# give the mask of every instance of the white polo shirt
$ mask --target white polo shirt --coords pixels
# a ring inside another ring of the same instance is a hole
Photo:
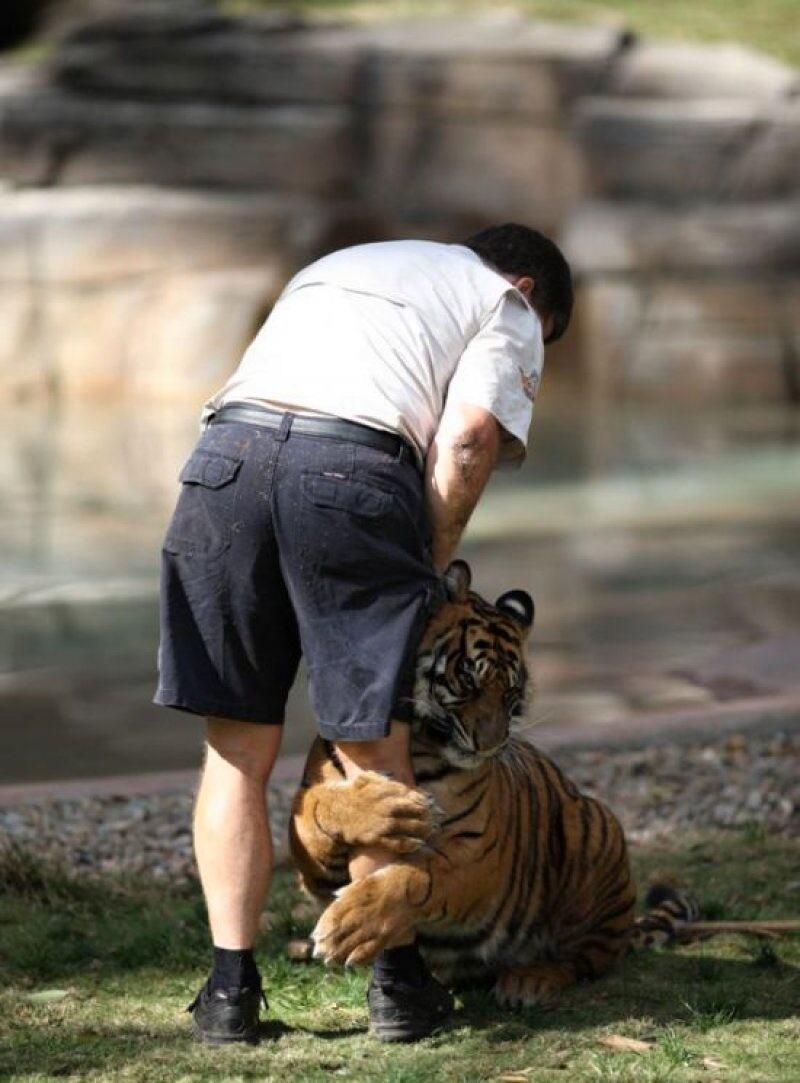
[[[423,463],[447,402],[475,405],[493,413],[505,432],[502,460],[517,464],[524,458],[535,395],[541,377],[544,352],[540,320],[521,293],[467,247],[423,241],[394,241],[349,247],[318,260],[291,279],[227,385],[205,405],[204,417],[230,401],[252,402],[298,413],[335,416],[401,435],[413,446]]]

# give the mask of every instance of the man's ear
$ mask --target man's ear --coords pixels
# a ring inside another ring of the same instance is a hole
[[[468,564],[462,560],[453,560],[444,573],[444,580],[449,599],[458,602],[466,601],[471,583],[471,570]]]
[[[526,297],[529,303],[532,299],[535,288],[535,280],[532,276],[519,276],[514,283],[515,287]]]

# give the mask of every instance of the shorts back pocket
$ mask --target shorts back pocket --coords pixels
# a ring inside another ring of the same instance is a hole
[[[182,487],[163,547],[166,552],[189,557],[209,557],[219,554],[229,546],[231,538],[230,526],[234,500],[234,482],[241,467],[241,459],[202,449],[195,449],[178,475]]]
[[[344,511],[365,518],[380,518],[392,507],[394,500],[393,494],[376,486],[351,478],[339,478],[323,474],[306,474],[303,479],[303,490],[305,497],[318,507],[329,508]]]

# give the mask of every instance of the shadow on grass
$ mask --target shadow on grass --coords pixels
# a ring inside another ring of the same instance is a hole
[[[271,1018],[260,1022],[258,1030],[258,1037],[259,1041],[275,1041],[295,1033],[296,1029],[280,1020]]]
[[[333,1030],[329,1029],[318,1029],[302,1027],[289,1028],[295,1033],[304,1034],[317,1039],[324,1040],[337,1040],[352,1037],[362,1036],[368,1034],[368,1026],[364,1025]]]
[[[168,1005],[190,990],[209,954],[205,912],[198,885],[162,885],[119,879],[79,880],[39,862],[29,854],[7,852],[0,856],[0,987],[6,990],[4,1001],[19,1014],[13,1054],[0,1053],[0,1078],[4,1069],[55,1076],[122,1071],[125,1065],[149,1065],[157,1078],[161,1062],[194,1079],[219,1079],[220,1056],[226,1055],[238,1079],[264,1079],[264,1057],[256,1050],[210,1051],[191,1040],[187,1016],[178,1021]],[[713,941],[690,948],[631,956],[608,976],[565,992],[553,1007],[510,1012],[499,1008],[486,990],[464,993],[450,1027],[429,1042],[444,1051],[470,1031],[492,1047],[550,1032],[577,1032],[638,1018],[656,1026],[684,1024],[702,1032],[744,1020],[780,1020],[795,1016],[800,969],[782,955],[797,957],[795,946],[770,948]],[[292,964],[286,958],[286,940],[307,934],[308,928],[291,916],[298,896],[290,873],[279,875],[270,902],[271,924],[257,951],[265,966],[268,992],[274,990],[272,1016],[262,1027],[262,1051],[308,1047],[323,1040],[333,1057],[351,1052],[367,1032],[352,1015],[364,1011],[363,979],[312,963]],[[25,1003],[25,992],[45,985],[72,986],[77,992],[58,1008]],[[131,1025],[129,1016],[113,1022],[121,997],[128,1009],[142,1003],[141,1026]],[[347,1010],[339,1028],[329,1010],[337,1005]],[[317,1053],[316,1062],[324,1068],[325,1053]],[[59,1025],[49,1026],[50,1012]]]
[[[703,1031],[735,1021],[793,1019],[796,1015],[800,967],[779,960],[772,969],[766,969],[757,961],[727,958],[710,954],[713,949],[706,944],[702,954],[685,954],[670,950],[625,959],[615,971],[602,978],[566,991],[551,1005],[512,1011],[498,1007],[487,990],[463,992],[460,1024],[485,1031],[486,1041],[503,1042],[527,1035],[532,1029],[569,1031],[616,1024],[633,1017],[645,1017],[656,1025],[687,1024]]]
[[[221,1075],[221,1067],[235,1072],[236,1079],[265,1079],[264,1053],[274,1048],[280,1036],[268,1033],[258,1044],[220,1047],[201,1043],[192,1037],[186,1027],[160,1028],[157,1034],[144,1027],[106,1024],[92,1027],[90,1031],[78,1028],[65,1034],[63,1027],[58,1035],[41,1033],[32,1034],[22,1048],[0,1052],[0,1078],[9,1080],[32,1071],[39,1078],[98,1076],[103,1079],[121,1078],[131,1068],[150,1066],[154,1079],[159,1079],[159,1065],[165,1065],[164,1078],[176,1071],[193,1080],[228,1078]]]
[[[450,1025],[425,1043],[445,1057],[470,1034],[494,1049],[547,1033],[572,1033],[640,1019],[653,1029],[681,1023],[703,1032],[747,1019],[776,1020],[793,1017],[800,968],[782,962],[768,972],[753,962],[707,956],[689,956],[661,953],[645,960],[629,959],[614,974],[565,993],[553,1007],[510,1012],[499,1008],[485,991],[464,993]],[[0,1056],[0,1073],[31,1070],[44,1077],[100,1075],[122,1076],[128,1067],[151,1070],[155,1078],[164,1063],[178,1078],[219,1080],[222,1067],[238,1080],[263,1080],[276,1054],[288,1052],[286,1042],[291,1043],[291,1060],[312,1055],[316,1071],[334,1068],[357,1048],[350,1043],[366,1036],[366,1026],[327,1027],[286,1023],[274,1017],[261,1025],[259,1046],[221,1049],[201,1045],[190,1036],[188,1021],[177,1023],[171,1014],[156,1024],[150,1014],[139,1027],[123,1020],[116,1024],[106,1016],[95,1022],[76,1015],[65,1014],[56,1027],[32,1026],[21,1047]],[[308,983],[324,977],[325,970],[314,963],[304,968]],[[313,1050],[313,1043],[323,1040],[332,1058],[323,1050]]]

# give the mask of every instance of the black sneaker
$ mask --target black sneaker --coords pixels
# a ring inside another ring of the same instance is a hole
[[[453,1009],[453,997],[437,980],[431,978],[425,985],[418,987],[399,982],[386,982],[373,979],[369,987],[367,996],[370,1018],[370,1033],[379,1040],[385,1042],[410,1042],[423,1038],[442,1026]]]
[[[268,1004],[260,984],[252,988],[246,987],[227,989],[218,988],[210,989],[208,981],[186,1010],[192,1014],[194,1035],[202,1041],[211,1044],[225,1044],[239,1042],[254,1044],[258,1042],[259,1010],[261,1002],[267,1011]]]

